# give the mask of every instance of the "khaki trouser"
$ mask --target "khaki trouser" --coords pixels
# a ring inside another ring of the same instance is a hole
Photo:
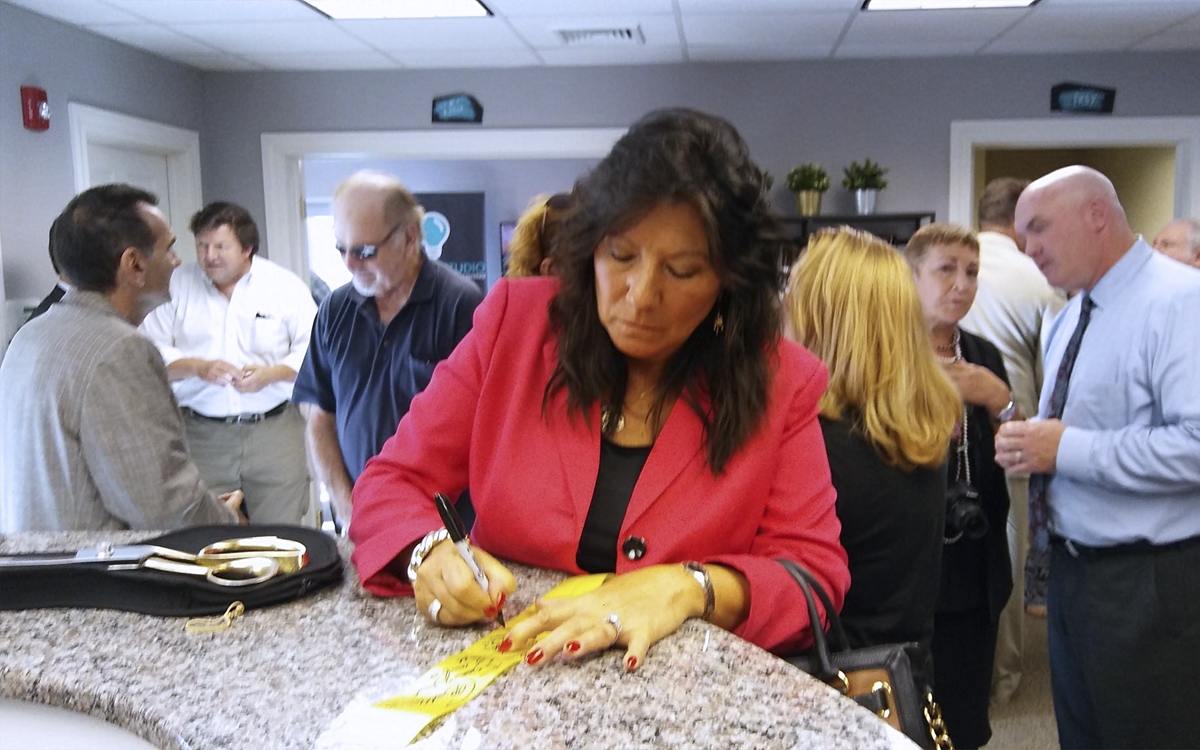
[[[1029,479],[1027,475],[1014,476],[1010,474],[1006,476],[1010,499],[1010,511],[1008,517],[1008,539],[1014,586],[1012,595],[1000,616],[992,684],[991,701],[994,707],[1004,706],[1016,691],[1022,675],[1023,641],[1025,615],[1024,598],[1025,560],[1029,545],[1028,512],[1028,495]]]
[[[226,424],[206,419],[184,412],[190,453],[210,491],[220,495],[240,488],[245,494],[243,508],[252,523],[277,523],[315,525],[315,521],[310,509],[309,480],[304,441],[304,421],[296,405],[290,403],[281,414],[253,423]]]

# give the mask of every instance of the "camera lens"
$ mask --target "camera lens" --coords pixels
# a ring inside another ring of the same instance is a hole
[[[980,539],[987,533],[989,525],[977,492],[967,484],[959,483],[948,489],[946,523],[948,531],[959,532],[971,539]]]

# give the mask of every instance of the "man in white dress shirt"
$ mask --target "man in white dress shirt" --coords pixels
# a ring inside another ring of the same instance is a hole
[[[244,510],[254,523],[300,523],[314,520],[309,511],[309,482],[304,443],[304,421],[290,400],[293,382],[305,356],[316,310],[309,290],[297,276],[257,254],[259,239],[256,225],[244,207],[218,201],[205,207],[192,218],[190,227],[196,239],[197,263],[182,267],[171,279],[171,302],[156,309],[142,324],[142,332],[158,345],[186,422],[190,453],[207,485],[219,493],[240,488],[246,495]]]
[[[999,178],[989,182],[980,198],[977,213],[981,251],[977,294],[972,308],[962,321],[962,327],[991,341],[1001,352],[1012,390],[1012,398],[1022,418],[1036,414],[1042,379],[1042,331],[1066,303],[1066,296],[1051,286],[1033,261],[1023,253],[1023,243],[1014,229],[1014,213],[1018,198],[1029,181],[1013,178]],[[992,693],[994,705],[1005,705],[1017,688],[1022,674],[1023,628],[1025,604],[1025,560],[1028,549],[1028,476],[1007,474],[1010,500],[1008,533],[1015,594],[1000,617]],[[1039,603],[1045,604],[1043,587]]]

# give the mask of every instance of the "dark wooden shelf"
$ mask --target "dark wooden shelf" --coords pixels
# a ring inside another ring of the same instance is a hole
[[[792,233],[802,249],[806,247],[809,235],[819,228],[846,225],[873,233],[893,245],[903,246],[920,227],[935,220],[935,212],[924,212],[877,214],[820,215],[808,217],[789,217],[781,219],[786,227],[793,228]]]

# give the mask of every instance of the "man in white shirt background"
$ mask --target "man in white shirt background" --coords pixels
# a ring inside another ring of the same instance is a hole
[[[980,198],[977,210],[981,251],[977,298],[962,324],[965,329],[991,341],[1001,352],[1012,389],[1012,399],[1023,419],[1036,413],[1043,375],[1042,356],[1042,332],[1064,306],[1067,297],[1051,286],[1031,258],[1023,253],[1023,242],[1014,228],[1014,213],[1019,196],[1030,181],[1006,177],[989,181]],[[1005,705],[1017,688],[1022,674],[1023,632],[1026,598],[1023,592],[1032,584],[1033,606],[1045,605],[1044,568],[1039,568],[1032,582],[1025,579],[1025,561],[1028,549],[1028,475],[1006,475],[1011,502],[1009,516],[1009,542],[1015,592],[1000,618],[991,700],[997,706]]]
[[[171,279],[171,302],[156,309],[140,328],[160,349],[185,419],[190,453],[207,485],[218,493],[240,488],[246,495],[244,510],[254,523],[316,522],[309,508],[309,482],[304,443],[304,422],[296,406],[290,403],[293,382],[306,354],[316,308],[306,285],[293,273],[257,255],[259,236],[255,223],[244,207],[218,201],[205,207],[192,218],[190,227],[196,239],[197,263],[180,268]]]

